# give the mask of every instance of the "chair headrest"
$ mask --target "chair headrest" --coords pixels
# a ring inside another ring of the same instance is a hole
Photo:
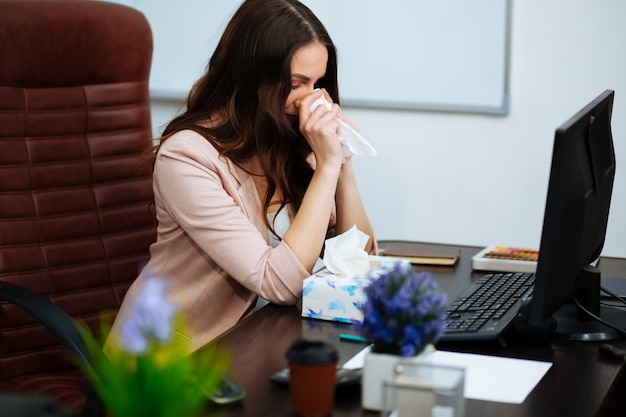
[[[124,5],[100,1],[80,0],[3,0],[0,4],[0,85],[27,88],[58,87],[126,81],[148,80],[153,46],[152,34],[148,21],[140,11]]]

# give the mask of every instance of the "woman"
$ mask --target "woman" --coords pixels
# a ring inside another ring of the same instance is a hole
[[[323,249],[325,239],[344,232],[354,226],[371,236],[365,251],[376,253],[376,246],[372,228],[362,204],[350,158],[344,158],[338,136],[339,118],[347,122],[337,103],[329,110],[322,105],[311,110],[311,104],[322,95],[329,101],[338,102],[336,55],[335,48],[324,27],[308,8],[294,0],[246,0],[235,13],[210,60],[206,74],[196,82],[189,94],[186,111],[168,124],[154,155],[154,187],[158,229],[157,241],[152,245],[150,261],[131,288],[119,316],[147,276],[154,275],[167,279],[170,297],[177,303],[190,331],[193,349],[201,347],[231,327],[253,310],[258,296],[277,304],[295,304],[301,296],[303,279],[309,276]]]

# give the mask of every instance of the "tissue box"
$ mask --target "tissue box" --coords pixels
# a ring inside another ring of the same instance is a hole
[[[408,268],[411,264],[409,260],[394,258],[387,258],[380,256],[370,256],[370,273],[365,276],[356,276],[352,277],[338,276],[326,268],[307,278],[303,282],[302,317],[312,318],[349,323],[363,320],[362,306],[365,296],[362,289],[383,272],[393,268],[399,262],[404,262]]]

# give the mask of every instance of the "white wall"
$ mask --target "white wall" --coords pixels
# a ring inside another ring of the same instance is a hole
[[[555,128],[566,120],[606,88],[616,90],[613,118],[613,131],[617,164],[617,171],[604,255],[626,257],[626,167],[626,94],[626,3],[622,0],[513,0],[510,88],[510,112],[506,117],[409,111],[371,110],[344,108],[345,113],[359,126],[361,132],[380,153],[375,157],[355,157],[361,192],[379,239],[401,239],[485,246],[491,244],[517,245],[538,247],[540,237]],[[153,121],[156,137],[168,120],[178,111],[179,102],[153,101]],[[397,68],[390,68],[399,83],[420,83]]]

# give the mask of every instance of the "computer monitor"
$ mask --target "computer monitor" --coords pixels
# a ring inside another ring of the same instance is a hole
[[[615,158],[611,126],[611,121],[614,91],[606,90],[563,124],[556,130],[533,296],[524,314],[530,328],[554,331],[553,335],[571,340],[591,341],[616,339],[625,335],[620,329],[626,328],[626,314],[617,309],[610,309],[600,304],[600,271],[594,265],[604,245],[615,171]],[[600,323],[599,319],[608,322],[611,326]]]

